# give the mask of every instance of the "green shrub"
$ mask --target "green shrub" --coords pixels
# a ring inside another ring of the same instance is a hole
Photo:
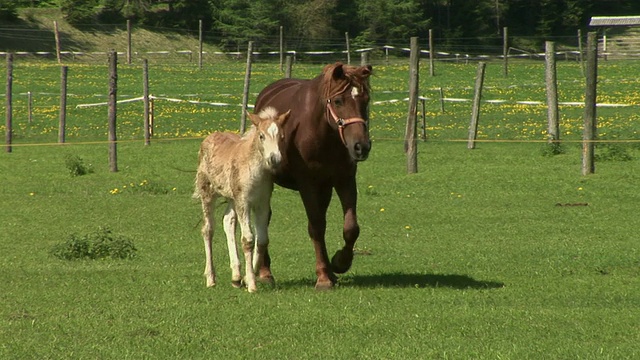
[[[121,235],[114,234],[111,230],[105,227],[100,227],[98,230],[92,233],[80,236],[75,234],[70,235],[66,242],[55,245],[51,250],[51,254],[59,259],[68,260],[91,259],[132,259],[136,257],[137,250],[132,241]]]
[[[93,172],[93,168],[89,165],[85,165],[83,159],[76,155],[67,155],[65,159],[65,164],[67,169],[68,169],[71,176],[74,177],[88,174]]]

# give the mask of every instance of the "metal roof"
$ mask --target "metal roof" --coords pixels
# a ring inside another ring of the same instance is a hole
[[[635,26],[633,25],[640,26],[640,16],[593,16],[590,21],[589,26]]]

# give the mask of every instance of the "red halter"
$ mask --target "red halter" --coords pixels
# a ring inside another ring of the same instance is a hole
[[[327,108],[331,118],[335,121],[338,126],[338,131],[342,142],[345,146],[347,145],[345,141],[343,132],[345,127],[352,124],[358,123],[362,123],[366,125],[366,121],[359,117],[354,117],[346,119],[338,117],[332,104],[331,99],[327,99]]]

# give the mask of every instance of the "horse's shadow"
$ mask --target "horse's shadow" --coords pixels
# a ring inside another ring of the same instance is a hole
[[[478,280],[466,275],[450,274],[388,273],[384,274],[352,275],[346,275],[339,278],[338,285],[342,287],[361,288],[436,288],[440,287],[458,289],[492,289],[501,288],[505,286],[503,282]],[[310,279],[299,279],[297,280],[280,282],[279,285],[286,287],[293,286],[309,286]]]

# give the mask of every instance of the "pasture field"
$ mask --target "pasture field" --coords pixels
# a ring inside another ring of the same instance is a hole
[[[371,111],[373,147],[369,160],[358,165],[360,234],[353,266],[333,291],[315,292],[314,254],[307,235],[304,211],[296,193],[276,187],[272,204],[271,249],[276,288],[261,287],[256,295],[232,288],[220,220],[214,250],[219,284],[211,290],[204,285],[199,203],[191,198],[199,141],[211,130],[236,129],[241,108],[156,100],[155,138],[150,146],[142,145],[142,103],[121,104],[118,108],[118,173],[109,172],[106,139],[106,107],[79,108],[75,105],[104,101],[107,88],[107,66],[69,65],[68,145],[57,145],[58,65],[16,62],[14,93],[34,92],[33,123],[27,123],[25,96],[14,95],[15,145],[12,153],[0,152],[0,359],[84,358],[129,359],[151,358],[424,359],[631,359],[640,357],[640,246],[638,242],[640,162],[638,109],[640,98],[637,62],[601,62],[598,102],[631,104],[627,107],[598,107],[599,133],[611,143],[598,145],[595,175],[580,176],[582,107],[561,106],[564,153],[545,157],[546,107],[520,104],[515,101],[544,101],[544,64],[535,62],[513,63],[508,78],[501,77],[501,64],[489,63],[483,99],[504,99],[508,102],[483,104],[478,148],[467,151],[464,141],[470,116],[470,102],[446,102],[446,114],[440,114],[436,88],[443,87],[447,98],[471,98],[476,65],[439,64],[434,79],[422,72],[421,87],[426,98],[428,141],[419,143],[419,174],[407,175],[402,139],[407,107],[406,101],[384,102],[406,97],[408,68],[405,64],[375,65]],[[150,68],[152,93],[159,97],[240,104],[244,64],[226,62],[200,70],[192,66]],[[130,260],[59,260],[50,254],[51,249],[74,234],[88,234],[103,226],[134,241],[138,257]],[[581,101],[584,92],[578,64],[558,62],[560,101]],[[124,98],[141,96],[140,66],[119,67],[119,94]],[[342,245],[340,206],[335,198],[329,211],[327,243],[331,254]],[[255,92],[280,75],[275,64],[254,64],[252,86]],[[71,177],[64,160],[75,155],[94,171],[86,175]],[[298,64],[293,73],[307,78],[318,73],[321,66]]]

